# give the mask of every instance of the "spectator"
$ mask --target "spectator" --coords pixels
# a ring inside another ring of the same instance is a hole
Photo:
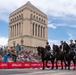
[[[0,54],[0,62],[2,62],[2,56]]]
[[[3,62],[8,62],[8,59],[10,59],[10,53],[7,53],[3,58]]]

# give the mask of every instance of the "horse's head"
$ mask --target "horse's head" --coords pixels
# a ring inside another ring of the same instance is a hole
[[[39,46],[37,48],[38,54],[40,57],[41,51],[41,47]]]
[[[44,49],[45,50],[43,47],[39,46],[37,48],[38,54],[39,56],[44,53]]]
[[[58,46],[57,45],[53,45],[53,52],[55,55],[60,52],[60,50]]]

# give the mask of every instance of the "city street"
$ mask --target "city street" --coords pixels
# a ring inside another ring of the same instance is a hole
[[[38,69],[0,69],[0,75],[76,75],[76,70],[71,70],[73,69],[69,70],[59,70],[61,69],[56,70],[44,69],[46,70]]]

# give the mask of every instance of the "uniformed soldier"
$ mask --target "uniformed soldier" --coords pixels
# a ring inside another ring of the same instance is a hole
[[[74,50],[74,45],[73,40],[70,40],[70,45],[69,45],[71,50]]]
[[[47,43],[46,41],[46,45],[45,48],[51,57],[51,48],[48,41]]]

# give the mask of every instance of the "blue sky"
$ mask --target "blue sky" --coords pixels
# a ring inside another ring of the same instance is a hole
[[[76,0],[29,0],[31,3],[42,11],[46,14],[47,14],[48,18],[48,39],[50,43],[50,45],[54,44],[58,44],[58,45],[60,44],[60,40],[66,41],[68,44],[70,39],[71,39],[75,40],[76,38],[76,32],[75,34],[76,30]],[[8,29],[9,21],[8,17],[9,19],[9,14],[18,8],[25,4],[26,4],[26,3],[28,0],[0,0],[0,45],[6,45],[8,40]]]

